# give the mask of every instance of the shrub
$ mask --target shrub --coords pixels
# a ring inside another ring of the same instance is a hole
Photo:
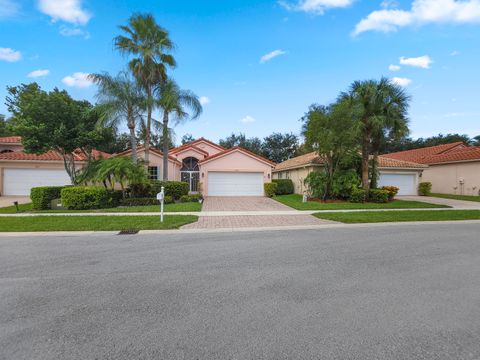
[[[389,193],[387,190],[377,189],[371,189],[368,194],[368,198],[370,202],[377,203],[387,203],[389,200]]]
[[[147,198],[129,198],[123,199],[120,203],[121,206],[131,207],[132,206],[145,206],[160,205],[159,201],[155,198],[149,197]],[[165,204],[169,204],[174,202],[171,196],[165,196],[164,201]]]
[[[324,196],[326,189],[326,175],[322,172],[314,171],[307,175],[304,182],[308,189],[309,196],[315,198],[321,198]]]
[[[271,182],[278,184],[277,185],[276,195],[286,195],[293,194],[294,192],[294,185],[291,179],[275,179]]]
[[[203,196],[200,194],[195,194],[193,195],[184,195],[180,197],[180,202],[184,203],[193,202],[198,202],[201,200],[203,200]]]
[[[32,188],[30,193],[30,197],[32,201],[32,205],[33,209],[38,210],[46,210],[51,209],[51,201],[60,198],[62,189],[66,187],[63,186],[48,186],[44,187],[36,187]]]
[[[188,195],[189,189],[189,184],[185,182],[173,181],[152,181],[152,192],[151,196],[155,197],[157,193],[161,192],[161,187],[163,186],[165,190],[165,195],[171,196],[174,200],[178,200],[184,195]]]
[[[388,199],[389,201],[393,201],[395,197],[400,189],[398,187],[392,186],[384,186],[380,189],[383,190],[384,190],[388,192]]]
[[[152,195],[153,191],[152,190],[152,186],[151,182],[144,182],[142,183],[138,183],[130,184],[127,190],[128,197],[135,198],[140,198],[155,197],[153,196]]]
[[[272,182],[270,183],[264,183],[264,188],[265,196],[272,198],[276,193],[277,189],[277,183]]]
[[[421,182],[418,187],[418,189],[419,195],[423,196],[427,196],[431,195],[432,183],[430,182]]]
[[[366,191],[360,188],[354,188],[351,193],[349,200],[350,202],[355,203],[361,203],[365,202],[367,198],[367,194]]]
[[[336,198],[345,199],[349,199],[353,190],[354,189],[359,187],[361,183],[360,179],[358,175],[355,170],[344,170],[340,171],[334,176],[332,184],[332,195]]]
[[[79,186],[75,187],[66,187],[61,190],[61,201],[63,206],[70,210],[84,210],[106,208],[118,206],[119,198],[119,192],[105,189],[105,188],[89,186]]]

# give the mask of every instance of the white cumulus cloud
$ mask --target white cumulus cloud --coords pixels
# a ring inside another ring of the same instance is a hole
[[[93,81],[89,79],[89,74],[87,73],[80,72],[76,72],[71,75],[67,76],[62,79],[62,82],[66,85],[72,87],[85,88],[91,86],[93,83]]]
[[[209,97],[205,96],[201,96],[199,99],[200,103],[202,106],[205,105],[209,104],[211,101],[211,99]]]
[[[425,69],[431,68],[430,67],[433,62],[433,60],[427,55],[423,56],[417,57],[407,58],[409,57],[401,57],[400,60],[400,64],[408,66],[424,68]]]
[[[392,71],[398,71],[402,68],[398,65],[392,64],[390,65],[389,66],[389,70]]]
[[[42,77],[49,75],[50,71],[47,69],[41,69],[37,70],[30,72],[27,76],[31,78],[35,78]]]
[[[349,6],[353,4],[354,0],[299,0],[292,2],[282,0],[278,2],[281,6],[290,11],[298,11],[320,15],[324,14],[325,11],[332,8],[344,8]]]
[[[403,87],[405,87],[411,84],[412,82],[412,80],[407,78],[397,77],[395,77],[390,80],[393,82],[393,83]]]
[[[480,23],[480,0],[413,0],[410,10],[404,10],[388,8],[374,11],[356,25],[353,35],[358,35],[364,32],[370,31],[389,32],[397,31],[399,28],[409,26],[419,26],[427,24],[440,23],[462,24],[469,23]]]
[[[264,55],[260,58],[260,63],[263,64],[271,60],[276,57],[286,54],[286,52],[282,50],[278,49]]]
[[[256,122],[256,119],[249,115],[246,116],[240,120],[241,123],[246,124],[252,123]]]
[[[40,11],[51,17],[54,22],[59,20],[78,25],[85,25],[89,21],[92,16],[88,11],[82,8],[82,0],[38,0],[38,6]]]
[[[70,27],[62,25],[59,31],[61,35],[66,37],[75,36],[83,36],[87,40],[90,36],[89,32],[86,31],[78,27]]]
[[[21,52],[19,51],[14,50],[10,48],[0,48],[0,60],[3,60],[9,62],[15,62],[21,60],[22,56]]]
[[[456,56],[460,55],[460,52],[456,50],[455,50],[451,52],[450,55],[451,56]]]

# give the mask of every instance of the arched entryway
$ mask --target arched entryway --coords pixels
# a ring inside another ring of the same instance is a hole
[[[181,174],[181,181],[189,183],[189,191],[192,193],[198,192],[198,186],[200,177],[199,170],[198,159],[192,157],[188,157],[183,159],[182,163]]]

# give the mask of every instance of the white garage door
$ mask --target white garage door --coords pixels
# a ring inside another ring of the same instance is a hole
[[[400,188],[398,195],[417,195],[416,182],[416,174],[380,174],[379,181],[379,187],[386,186],[394,186]]]
[[[208,196],[263,196],[264,192],[263,185],[263,173],[232,172],[208,172]]]
[[[67,185],[71,183],[70,179],[65,170],[55,169],[4,169],[4,183],[3,185],[4,195],[30,195],[30,190],[32,187],[45,186],[58,186]]]

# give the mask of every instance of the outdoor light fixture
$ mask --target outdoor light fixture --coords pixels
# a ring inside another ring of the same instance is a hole
[[[14,201],[13,203],[16,208],[16,211],[18,214],[19,210],[18,201]]]

